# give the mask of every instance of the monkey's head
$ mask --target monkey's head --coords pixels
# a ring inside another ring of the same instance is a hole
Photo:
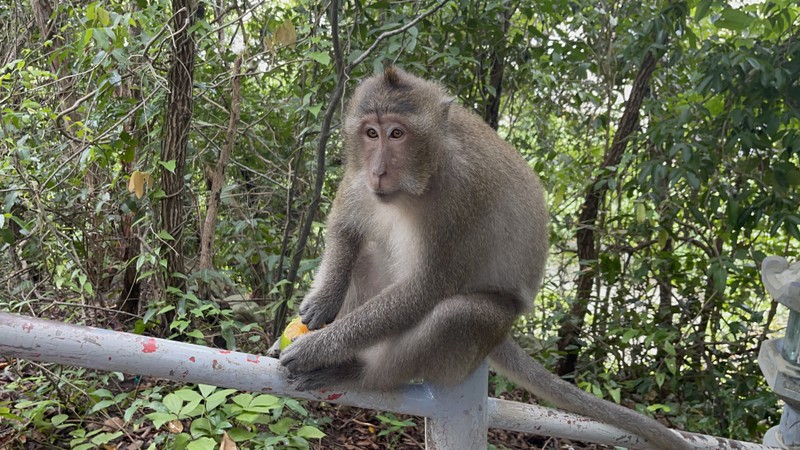
[[[344,128],[347,168],[364,182],[369,190],[383,199],[390,199],[394,194],[403,193],[418,196],[425,193],[433,176],[440,167],[445,153],[442,147],[447,135],[448,114],[452,99],[441,86],[414,76],[390,66],[382,73],[364,80],[357,88],[350,101],[344,123]]]

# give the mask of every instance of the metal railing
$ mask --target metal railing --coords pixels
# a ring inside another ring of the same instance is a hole
[[[646,441],[625,431],[579,416],[539,406],[487,397],[488,370],[485,363],[459,385],[448,387],[414,383],[396,391],[374,392],[347,390],[296,391],[287,383],[285,369],[273,358],[102,329],[75,325],[0,312],[0,355],[11,357],[161,378],[190,383],[200,383],[246,391],[267,393],[425,417],[425,443],[428,450],[448,450],[487,449],[487,428],[497,428],[573,440],[640,449],[650,449]],[[753,450],[771,448],[762,445],[697,434],[681,432],[698,450],[727,449]]]

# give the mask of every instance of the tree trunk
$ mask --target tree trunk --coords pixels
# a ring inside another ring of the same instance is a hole
[[[226,134],[226,139],[222,147],[211,181],[211,189],[208,194],[206,216],[201,232],[200,270],[213,270],[212,253],[213,240],[217,221],[217,213],[220,202],[221,191],[224,185],[226,169],[233,149],[240,115],[242,74],[241,73],[242,55],[238,55],[234,63],[232,78],[231,108],[229,122]],[[202,297],[208,297],[207,286],[203,285],[200,293]]]
[[[121,219],[118,231],[122,253],[120,258],[124,265],[122,280],[123,284],[118,304],[119,310],[133,315],[137,314],[139,310],[141,287],[141,283],[138,279],[138,271],[134,260],[140,255],[140,243],[134,227],[135,212],[120,212]],[[140,91],[131,80],[125,80],[121,87],[119,95],[133,99],[139,104],[142,100]],[[137,125],[138,114],[133,114],[127,122],[123,125],[123,129],[137,142],[141,139],[143,134]],[[133,173],[135,157],[127,160],[123,157],[120,162],[124,172],[129,174]],[[138,24],[131,24],[128,31],[132,37],[140,35],[141,29]],[[138,8],[135,2],[129,6],[131,13],[135,12]],[[141,56],[131,57],[131,62],[140,63]]]
[[[170,171],[162,165],[160,179],[165,196],[161,201],[161,230],[167,232],[174,239],[163,246],[163,254],[167,261],[167,273],[165,286],[184,291],[185,287],[183,253],[182,249],[184,172],[193,102],[193,77],[195,53],[195,44],[190,33],[194,15],[193,3],[189,0],[172,0],[173,16],[171,20],[173,35],[171,40],[174,44],[172,60],[167,79],[170,90],[167,105],[166,120],[164,125],[161,158],[162,163],[170,164],[174,161],[174,170]]]
[[[504,73],[505,53],[506,48],[505,41],[510,25],[510,19],[516,10],[516,6],[505,12],[500,16],[502,31],[502,40],[493,44],[493,50],[490,55],[491,63],[489,75],[489,85],[494,90],[493,94],[485,85],[483,91],[483,95],[486,100],[484,105],[483,118],[485,122],[491,126],[494,130],[498,130],[499,122],[500,101],[501,97],[503,77]]]
[[[651,49],[644,58],[639,72],[634,80],[630,96],[626,103],[623,114],[611,145],[605,156],[599,171],[600,175],[587,187],[584,202],[581,208],[576,235],[579,264],[576,297],[568,315],[562,323],[558,333],[559,337],[558,349],[566,355],[557,365],[557,374],[563,376],[574,372],[578,356],[578,338],[582,330],[595,279],[598,254],[595,231],[600,206],[603,202],[609,185],[601,182],[606,178],[605,169],[619,164],[626,149],[628,141],[638,125],[640,108],[648,91],[649,82],[656,66],[656,58]]]

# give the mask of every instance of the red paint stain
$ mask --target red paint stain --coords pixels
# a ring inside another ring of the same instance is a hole
[[[22,328],[26,333],[30,333],[30,332],[33,328],[33,324],[31,323],[27,323],[23,325]]]
[[[220,350],[220,353],[223,354],[229,354],[233,351],[229,350]]]
[[[145,342],[142,343],[143,348],[142,352],[145,353],[153,353],[156,351],[157,347],[156,343],[154,338],[150,338]]]
[[[246,360],[247,362],[254,363],[259,363],[260,357],[259,355],[247,355]]]
[[[326,397],[326,400],[331,401],[335,400],[339,398],[344,394],[340,393],[333,393]]]
[[[215,370],[222,370],[223,367],[222,366],[215,358],[213,361],[212,359],[212,368]]]
[[[196,358],[194,356],[190,356],[192,357],[189,357],[189,361],[194,362],[192,363],[196,362]]]

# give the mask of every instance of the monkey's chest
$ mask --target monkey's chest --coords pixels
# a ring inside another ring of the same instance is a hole
[[[410,275],[420,267],[422,251],[420,235],[418,227],[412,217],[395,208],[384,208],[376,215],[373,230],[368,239],[368,246],[372,254],[371,258],[373,263],[381,267],[395,281]]]

